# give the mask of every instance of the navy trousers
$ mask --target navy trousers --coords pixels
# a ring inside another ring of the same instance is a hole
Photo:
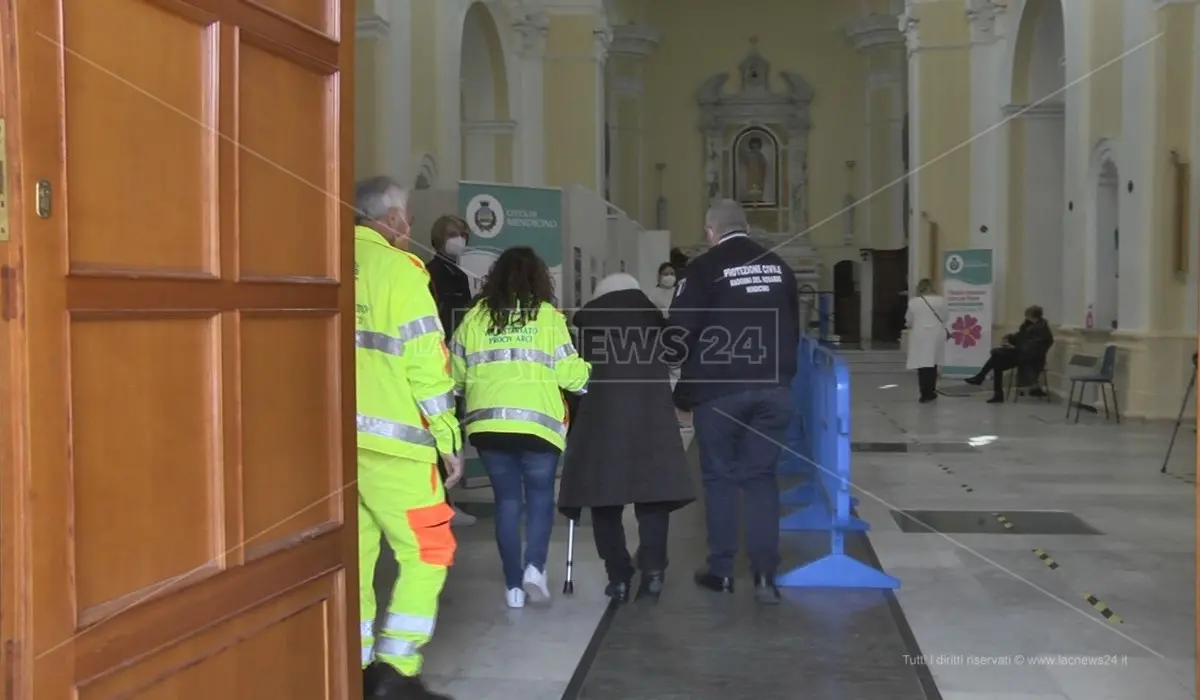
[[[777,476],[779,458],[786,439],[792,411],[788,388],[763,387],[720,397],[700,404],[694,411],[695,438],[699,443],[706,512],[709,571],[717,576],[732,577],[739,544],[741,500],[745,501],[746,542],[751,565],[755,573],[774,576],[780,563],[779,548],[780,497]]]

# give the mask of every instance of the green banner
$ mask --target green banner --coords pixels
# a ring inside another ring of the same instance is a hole
[[[471,238],[459,263],[472,278],[472,293],[476,292],[499,254],[510,247],[530,246],[549,267],[556,295],[562,305],[563,249],[563,195],[560,189],[463,182],[459,184],[459,208],[470,229]]]

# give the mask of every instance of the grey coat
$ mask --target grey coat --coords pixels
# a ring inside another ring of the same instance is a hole
[[[661,313],[642,291],[636,289],[611,292],[592,301],[575,315],[574,324],[579,330],[579,353],[592,364],[591,380],[570,427],[559,495],[559,510],[574,519],[581,508],[649,503],[668,503],[673,510],[692,502],[697,497],[686,466],[685,454],[672,398],[667,365],[661,359],[660,335],[665,322]]]

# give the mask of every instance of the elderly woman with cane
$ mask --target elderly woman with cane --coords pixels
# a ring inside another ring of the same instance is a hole
[[[695,491],[687,473],[685,454],[674,407],[667,365],[662,361],[661,335],[665,322],[660,311],[629,274],[619,273],[605,278],[595,289],[594,299],[575,314],[574,324],[579,330],[579,353],[593,368],[588,393],[581,398],[567,444],[558,507],[574,523],[584,508],[590,508],[596,548],[605,565],[608,578],[607,595],[621,603],[629,600],[635,570],[642,573],[636,597],[656,601],[662,591],[667,563],[667,540],[671,512],[695,501]],[[622,516],[626,506],[633,505],[638,524],[639,544],[635,558],[628,551]]]

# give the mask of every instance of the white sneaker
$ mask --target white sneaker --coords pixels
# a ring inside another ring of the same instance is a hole
[[[506,594],[506,603],[509,608],[518,609],[524,607],[526,596],[525,591],[520,588],[514,588],[508,590]]]
[[[461,510],[456,506],[452,506],[454,513],[451,520],[451,527],[467,527],[475,525],[477,521],[477,518]]]
[[[524,572],[523,587],[525,591],[533,602],[546,602],[550,600],[551,596],[548,586],[546,574],[532,565],[528,565]]]

